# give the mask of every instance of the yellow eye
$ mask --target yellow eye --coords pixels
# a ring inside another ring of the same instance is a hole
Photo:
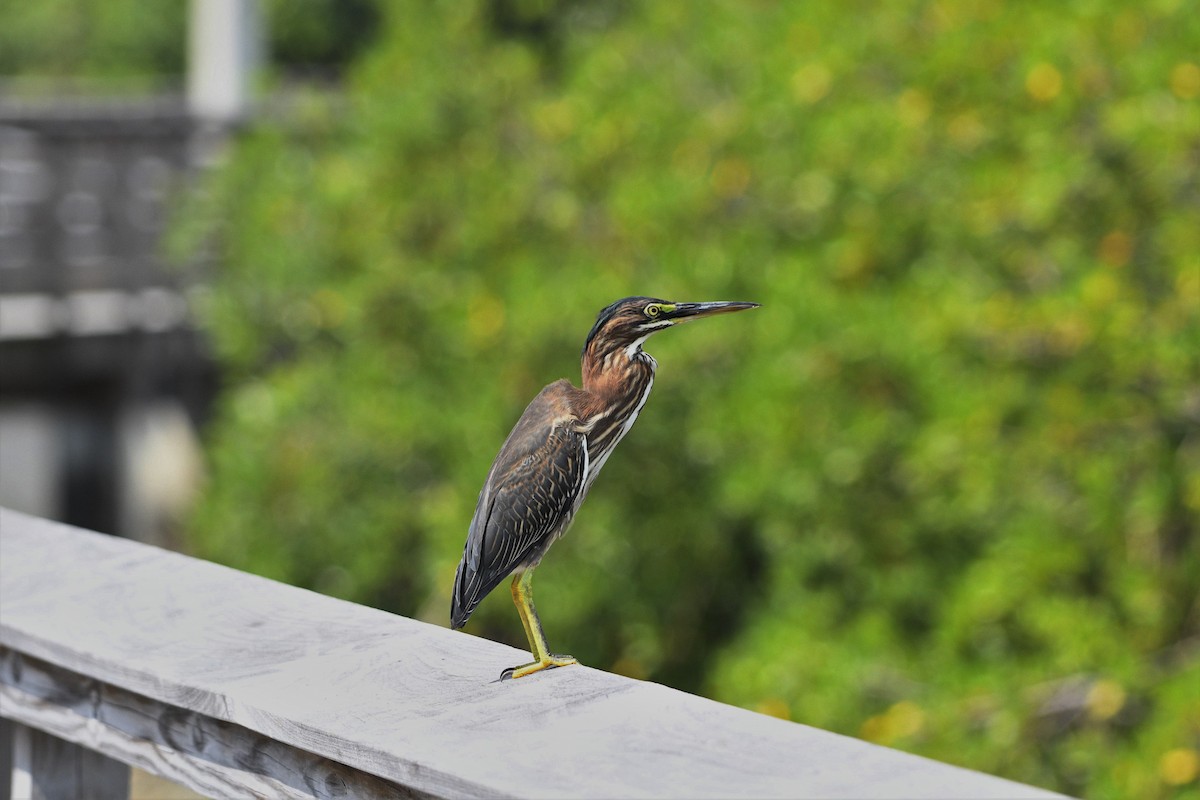
[[[656,304],[650,304],[645,307],[644,312],[646,316],[652,318],[656,317],[660,314],[661,310],[660,306]]]

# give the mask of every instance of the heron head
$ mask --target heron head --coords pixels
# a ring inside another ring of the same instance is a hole
[[[631,357],[645,340],[652,334],[670,327],[704,317],[760,307],[758,303],[726,301],[706,302],[674,302],[652,297],[628,297],[613,303],[600,311],[584,345],[583,352],[603,353],[618,349],[629,349]]]

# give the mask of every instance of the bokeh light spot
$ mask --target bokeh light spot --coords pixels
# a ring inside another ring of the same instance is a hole
[[[503,305],[497,298],[487,294],[479,294],[471,298],[468,307],[468,328],[472,339],[479,343],[489,341],[504,329],[505,317]]]
[[[932,111],[932,103],[927,93],[920,89],[907,89],[898,96],[897,103],[897,114],[899,119],[905,126],[914,128],[919,127],[927,121]]]
[[[1195,781],[1200,774],[1200,752],[1189,748],[1175,748],[1163,754],[1160,760],[1159,767],[1160,775],[1165,783],[1174,786],[1181,786]]]
[[[791,84],[793,95],[797,101],[810,105],[817,103],[829,93],[832,82],[832,75],[829,69],[823,64],[818,62],[808,64],[801,67],[792,75]]]
[[[1049,63],[1042,62],[1035,65],[1027,75],[1025,84],[1028,94],[1037,101],[1045,103],[1053,100],[1060,94],[1063,82],[1062,76],[1058,69]]]
[[[1200,93],[1200,66],[1190,62],[1183,62],[1176,65],[1172,70],[1170,80],[1171,91],[1179,98],[1185,100],[1195,99]]]
[[[1103,679],[1097,681],[1089,690],[1085,702],[1090,716],[1094,719],[1103,721],[1113,718],[1126,704],[1127,694],[1124,688],[1113,680]]]

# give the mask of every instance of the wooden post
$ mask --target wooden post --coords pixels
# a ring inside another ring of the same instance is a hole
[[[12,800],[13,752],[14,728],[18,724],[0,716],[0,800]]]
[[[11,781],[8,787],[10,800],[129,800],[130,770],[128,766],[89,749],[76,745],[22,724],[11,724],[12,759]]]
[[[191,0],[189,27],[188,104],[193,115],[214,123],[235,123],[245,118],[251,109],[253,81],[262,61],[261,18],[256,0]]]

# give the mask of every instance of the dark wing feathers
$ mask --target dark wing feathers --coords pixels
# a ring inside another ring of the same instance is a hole
[[[480,495],[456,577],[451,612],[452,626],[459,629],[486,595],[518,566],[538,559],[570,520],[585,479],[587,461],[586,438],[561,419],[556,426],[553,399],[546,395],[553,387],[548,387],[530,404],[496,457]]]

